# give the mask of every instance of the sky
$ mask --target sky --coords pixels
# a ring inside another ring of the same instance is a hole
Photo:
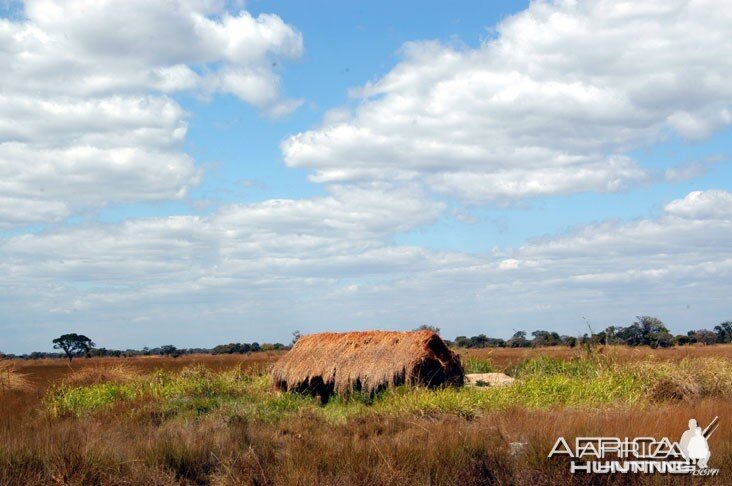
[[[423,324],[438,326],[446,338],[484,333],[498,338],[541,328],[571,335],[632,323],[637,315],[656,315],[676,334],[732,320],[732,83],[732,10],[721,0],[479,2],[394,2],[158,0],[33,0],[0,2],[0,351],[18,353],[50,349],[52,339],[68,331],[86,334],[100,346],[121,349],[148,346],[210,347],[227,342],[289,342],[291,334],[380,328],[408,330]]]

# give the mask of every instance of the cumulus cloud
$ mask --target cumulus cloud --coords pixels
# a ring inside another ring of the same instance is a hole
[[[87,207],[99,207],[106,204],[182,198],[200,180],[201,172],[181,148],[187,132],[186,113],[170,94],[183,91],[204,94],[229,93],[273,116],[284,115],[297,108],[302,101],[283,99],[279,89],[279,77],[272,67],[274,58],[297,58],[302,52],[302,35],[275,15],[263,14],[255,17],[243,10],[231,12],[222,1],[61,1],[31,0],[26,2],[23,18],[0,20],[0,65],[4,66],[0,82],[0,198],[10,206],[0,212],[0,229],[61,220]]]
[[[664,207],[665,212],[676,217],[693,220],[702,219],[700,220],[719,219],[728,219],[732,213],[732,194],[722,190],[710,190],[706,191],[696,191],[689,193],[684,199],[672,201]]]
[[[263,295],[278,303],[290,295],[306,295],[307,289],[317,285],[326,290],[342,279],[407,271],[426,263],[428,252],[418,248],[400,248],[386,245],[392,234],[433,220],[443,209],[441,204],[432,202],[416,189],[371,187],[364,189],[334,187],[329,195],[305,200],[271,200],[259,203],[226,206],[210,217],[186,216],[128,220],[119,224],[89,224],[61,227],[38,234],[23,234],[0,241],[0,251],[5,256],[0,263],[0,286],[5,296],[0,306],[22,304],[28,315],[58,316],[77,311],[125,314],[133,302],[138,315],[148,315],[175,302],[205,301],[211,312],[236,295],[243,306],[254,306]],[[27,300],[33,294],[40,298]]]
[[[245,328],[234,332],[258,338],[283,335],[295,328],[318,330],[362,326],[384,327],[421,321],[439,322],[448,334],[474,331],[477,322],[484,330],[503,335],[512,326],[537,325],[572,332],[571,316],[598,315],[609,325],[643,312],[655,312],[677,327],[696,325],[679,321],[677,305],[691,304],[699,321],[722,319],[726,311],[732,273],[728,244],[732,234],[732,194],[719,190],[696,192],[667,204],[658,218],[626,222],[607,221],[574,229],[566,233],[528,242],[521,247],[480,254],[435,251],[392,243],[392,234],[432,221],[443,209],[414,187],[399,189],[373,187],[366,191],[341,188],[325,196],[303,200],[276,200],[224,207],[210,217],[184,216],[129,220],[120,224],[86,224],[8,238],[0,244],[4,258],[0,265],[1,312],[6,313],[23,301],[24,319],[56,320],[72,312],[85,326],[95,319],[154,318],[160,327],[135,328],[141,339],[162,339],[170,325],[179,330],[206,321],[226,336],[228,323],[261,318],[268,328]],[[116,331],[103,324],[93,328],[95,335],[108,336]],[[120,326],[131,329],[135,324],[120,322]]]
[[[323,182],[390,179],[417,180],[438,191],[473,201],[590,191],[616,191],[654,176],[626,155],[630,149],[676,134],[687,139],[698,140],[732,123],[732,88],[727,81],[732,75],[732,13],[724,1],[661,0],[643,3],[596,0],[581,2],[562,0],[554,2],[533,2],[528,9],[499,23],[494,36],[475,49],[455,47],[432,41],[407,43],[402,50],[403,60],[383,77],[353,92],[361,101],[353,116],[328,117],[323,127],[293,135],[282,144],[287,165],[314,169],[313,181]]]
[[[277,98],[270,91],[277,82],[270,65],[273,57],[296,58],[302,54],[302,35],[276,15],[262,14],[255,18],[244,10],[232,13],[225,9],[225,1],[155,1],[133,0],[122,3],[111,0],[90,2],[83,0],[28,0],[25,9],[26,19],[20,21],[0,20],[0,40],[5,47],[0,57],[6,70],[0,85],[6,90],[39,90],[57,94],[93,96],[131,91],[151,90],[168,92],[205,87],[207,79],[231,72],[248,73],[252,82],[260,83],[267,88],[263,95],[250,94],[244,101],[264,104]]]

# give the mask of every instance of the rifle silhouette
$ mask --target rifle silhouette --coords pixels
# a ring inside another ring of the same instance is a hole
[[[703,430],[702,435],[707,439],[716,431],[719,425],[719,418],[717,415],[710,423],[707,427]]]

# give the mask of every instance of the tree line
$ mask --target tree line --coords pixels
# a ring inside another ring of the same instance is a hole
[[[484,334],[470,337],[458,336],[453,341],[445,340],[448,345],[461,348],[516,348],[558,346],[562,345],[571,347],[587,344],[622,344],[630,346],[649,346],[653,348],[663,348],[677,345],[700,344],[711,345],[715,344],[732,343],[732,321],[722,322],[711,330],[705,329],[690,330],[685,334],[673,335],[660,319],[650,316],[638,316],[633,324],[626,326],[610,326],[598,333],[590,332],[577,337],[559,334],[551,331],[537,330],[531,333],[532,338],[528,339],[526,331],[515,331],[512,337],[507,339],[489,337]],[[87,336],[71,333],[60,336],[52,341],[54,348],[63,352],[34,352],[27,354],[17,355],[0,353],[0,357],[28,359],[55,358],[66,358],[71,361],[74,357],[126,357],[158,355],[176,357],[188,354],[242,354],[256,352],[288,349],[292,346],[279,343],[232,343],[218,345],[212,348],[179,348],[170,344],[152,348],[118,350],[101,347],[97,348],[94,342]],[[430,330],[440,334],[440,329],[434,326],[423,325],[414,330]],[[300,332],[294,331],[292,345],[300,338]]]
[[[101,347],[97,348],[95,343],[87,336],[74,333],[68,333],[60,336],[52,341],[54,349],[60,350],[60,352],[35,352],[19,355],[0,353],[0,358],[40,359],[47,358],[66,358],[70,361],[77,357],[113,357],[158,356],[167,356],[176,358],[188,354],[242,354],[254,352],[288,349],[289,347],[280,343],[233,343],[218,345],[212,348],[179,348],[171,344],[164,345],[152,348],[145,347],[140,350],[134,349],[119,350]]]
[[[610,326],[598,333],[590,332],[577,337],[565,335],[543,330],[538,330],[531,333],[532,339],[527,338],[526,331],[516,331],[510,339],[493,338],[482,334],[473,337],[459,336],[453,341],[447,341],[452,346],[464,348],[508,347],[511,348],[555,346],[563,345],[573,347],[579,344],[622,344],[630,346],[649,346],[653,348],[663,348],[677,345],[700,344],[710,345],[715,344],[732,343],[732,321],[725,321],[716,326],[712,330],[704,329],[691,330],[684,334],[673,335],[660,319],[650,316],[638,316],[633,324],[625,327],[621,326]],[[421,326],[424,328],[437,329],[430,326]]]

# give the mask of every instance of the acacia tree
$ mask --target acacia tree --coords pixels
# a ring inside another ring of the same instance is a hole
[[[95,345],[90,338],[74,333],[68,333],[60,336],[52,341],[54,349],[62,349],[65,353],[70,362],[71,362],[74,356],[85,355],[88,359],[91,355],[91,350]]]

